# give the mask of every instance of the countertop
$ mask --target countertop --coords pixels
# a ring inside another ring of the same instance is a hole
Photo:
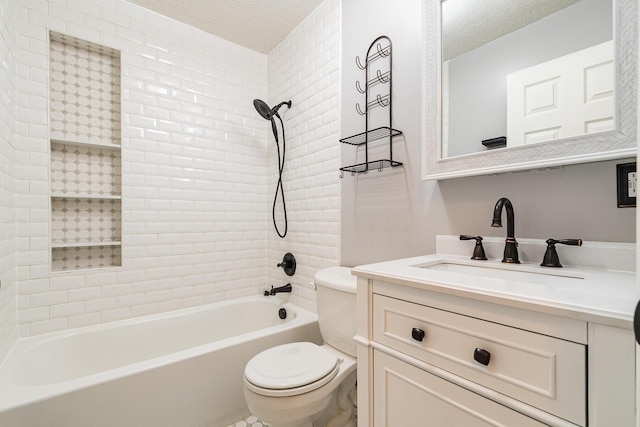
[[[403,285],[488,302],[629,329],[633,329],[633,315],[637,299],[636,276],[634,271],[627,271],[576,267],[552,269],[539,266],[539,263],[527,262],[520,264],[506,264],[497,259],[482,261],[473,261],[466,256],[443,254],[433,254],[424,256],[402,259],[359,266],[352,269],[352,274],[365,278]],[[488,267],[506,270],[522,270],[533,273],[525,281],[512,278],[507,279],[436,270],[423,268],[424,266],[441,262]]]

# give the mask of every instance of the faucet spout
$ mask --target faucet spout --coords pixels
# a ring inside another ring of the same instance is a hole
[[[507,213],[507,236],[505,242],[505,247],[502,262],[505,263],[520,263],[517,250],[517,242],[515,238],[515,222],[513,206],[509,199],[503,197],[498,200],[494,208],[493,218],[491,226],[494,227],[502,227],[502,221],[501,217],[503,208],[505,208]]]
[[[291,283],[289,283],[283,286],[274,288],[273,286],[272,286],[270,291],[264,291],[264,295],[267,296],[272,296],[277,294],[278,293],[288,293],[292,292],[292,287]]]

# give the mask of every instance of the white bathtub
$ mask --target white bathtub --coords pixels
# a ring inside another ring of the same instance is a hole
[[[242,376],[245,363],[255,354],[277,344],[300,340],[321,343],[316,315],[291,304],[283,304],[278,298],[258,296],[240,299],[130,320],[23,339],[18,341],[0,367],[0,427],[75,426],[213,426],[225,426],[249,414],[244,402]],[[286,308],[288,318],[281,320],[278,314],[280,308]]]

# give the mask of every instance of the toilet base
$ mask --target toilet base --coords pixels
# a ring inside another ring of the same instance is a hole
[[[338,389],[317,400],[314,392],[307,393],[298,396],[282,397],[272,397],[265,399],[245,387],[245,397],[251,412],[265,422],[269,423],[271,427],[356,427],[356,410],[353,400],[356,377],[355,369],[343,380]]]

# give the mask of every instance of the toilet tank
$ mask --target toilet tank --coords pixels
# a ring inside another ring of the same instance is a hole
[[[356,344],[353,338],[356,334],[356,297],[357,281],[356,276],[351,275],[349,267],[334,266],[320,270],[314,275],[314,280],[317,290],[317,307],[319,327],[325,343],[356,358]]]

